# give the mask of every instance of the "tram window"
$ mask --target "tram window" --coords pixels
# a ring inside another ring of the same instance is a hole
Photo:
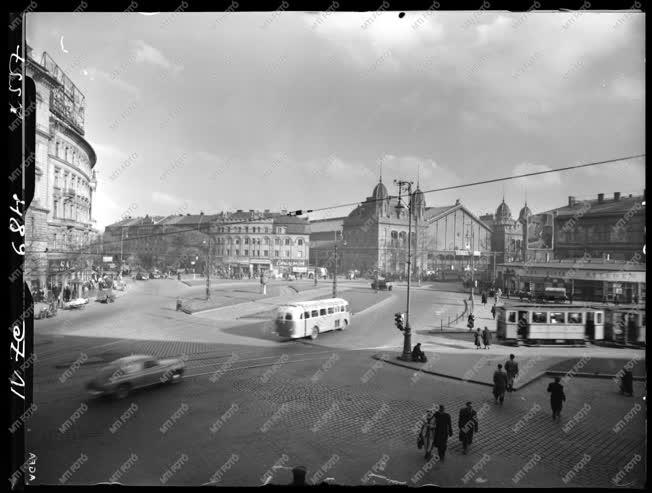
[[[579,324],[583,323],[582,320],[582,313],[580,312],[569,312],[568,315],[568,323]]]
[[[560,323],[565,323],[565,321],[564,312],[551,312],[550,315],[550,322],[551,324]]]
[[[292,320],[292,315],[291,313],[287,313],[285,316],[285,320]]]
[[[547,323],[547,313],[545,312],[532,312],[532,322],[535,323]]]
[[[327,309],[324,308],[320,309],[320,315],[322,316],[327,314],[326,311],[326,310]]]
[[[344,306],[342,305],[343,306],[339,306],[339,310],[340,312],[344,312]]]
[[[512,323],[516,323],[516,312],[510,311],[512,312],[507,312],[509,313],[508,318],[508,322]]]
[[[301,312],[299,318],[300,320],[304,318],[303,312],[302,314]]]
[[[331,307],[329,307],[328,310],[328,314],[332,314],[334,313],[334,309]]]
[[[317,317],[319,316],[319,312],[316,310],[312,310],[311,315],[312,318]]]
[[[345,305],[345,311],[347,311],[348,313],[349,309],[349,305],[347,305],[349,304]]]
[[[598,324],[602,324],[603,322],[603,313],[601,312],[596,312],[596,323]]]
[[[310,318],[310,312],[306,311],[305,313],[304,311],[304,319],[306,319]]]

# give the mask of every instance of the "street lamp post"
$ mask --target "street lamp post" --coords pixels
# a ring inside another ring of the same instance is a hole
[[[398,211],[404,208],[401,201],[401,193],[403,189],[407,189],[407,195],[409,200],[407,210],[408,208],[408,240],[407,269],[407,288],[406,307],[405,324],[403,332],[404,334],[404,341],[403,352],[399,359],[406,361],[411,361],[411,328],[409,323],[410,303],[411,268],[411,225],[412,209],[413,205],[412,200],[412,182],[395,180],[395,182],[398,186],[399,190],[398,204],[396,207]]]
[[[212,238],[210,235],[208,238],[207,252],[206,267],[206,298],[209,299],[210,297],[210,262],[211,246],[211,242]]]
[[[333,282],[333,290],[332,294],[333,298],[337,298],[337,243],[335,243],[334,248],[334,261]]]

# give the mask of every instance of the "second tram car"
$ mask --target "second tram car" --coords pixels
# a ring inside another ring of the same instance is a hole
[[[567,343],[584,343],[588,340],[604,340],[605,315],[604,310],[580,305],[556,304],[548,304],[542,305],[527,303],[516,303],[497,307],[497,339],[504,341],[522,341],[542,344]]]

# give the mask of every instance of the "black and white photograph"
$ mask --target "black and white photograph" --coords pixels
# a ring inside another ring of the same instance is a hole
[[[405,10],[384,0],[373,10],[353,10],[334,1],[308,12],[284,0],[268,10],[246,11],[235,1],[212,11],[186,0],[166,11],[148,11],[135,0],[96,12],[87,0],[67,12],[28,2],[10,18],[9,95],[9,136],[23,144],[9,170],[10,247],[10,313],[9,436],[14,442],[10,488],[112,484],[155,487],[313,485],[473,488],[646,488],[647,480],[645,49],[645,14],[638,3],[626,10],[596,11],[586,2],[572,10],[549,10],[537,0],[527,11],[494,10],[488,1],[471,10],[443,10],[437,1],[421,10]]]

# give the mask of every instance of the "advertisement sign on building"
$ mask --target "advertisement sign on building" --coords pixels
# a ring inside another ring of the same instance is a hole
[[[103,261],[104,263],[108,263],[113,261],[113,257],[111,256],[103,256]]]
[[[554,216],[549,213],[543,213],[545,214],[540,214],[529,216],[527,222],[527,249],[534,250],[553,250]]]

